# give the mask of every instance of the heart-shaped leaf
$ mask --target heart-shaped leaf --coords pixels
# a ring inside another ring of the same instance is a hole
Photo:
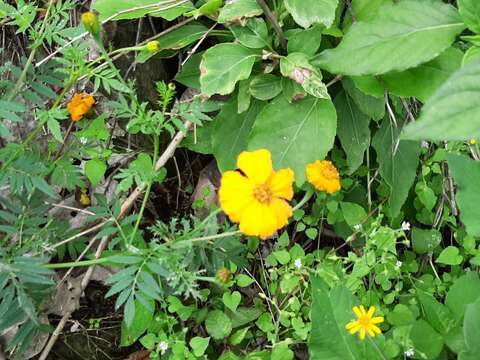
[[[235,312],[237,308],[241,301],[241,294],[237,291],[235,291],[231,293],[228,292],[224,293],[222,298],[223,300],[224,305],[228,308],[233,312]]]

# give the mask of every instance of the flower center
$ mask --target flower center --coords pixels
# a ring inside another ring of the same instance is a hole
[[[358,321],[362,327],[368,327],[370,324],[370,318],[367,316],[360,316],[362,317],[358,318]]]
[[[254,196],[260,203],[264,204],[268,204],[271,202],[272,198],[272,193],[268,186],[264,184],[263,185],[259,185],[255,187],[254,192]]]

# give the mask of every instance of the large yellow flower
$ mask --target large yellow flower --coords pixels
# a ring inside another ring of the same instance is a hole
[[[314,185],[317,190],[326,192],[331,194],[339,191],[341,187],[340,182],[340,176],[336,168],[331,161],[325,160],[318,160],[313,163],[308,164],[306,168],[306,172],[308,181]]]
[[[275,231],[285,226],[292,215],[292,208],[288,202],[293,196],[293,188],[294,172],[290,169],[282,169],[278,171],[273,171],[271,154],[266,148],[251,152],[244,151],[238,156],[237,165],[240,171],[228,171],[223,174],[219,191],[219,199],[221,207],[233,222],[239,223],[240,231],[248,236],[258,236],[263,240],[273,235]]]
[[[71,116],[73,122],[79,121],[91,108],[95,102],[94,98],[90,95],[85,93],[76,93],[71,100],[67,105],[67,109]]]
[[[380,328],[375,325],[384,322],[384,317],[373,317],[375,311],[375,307],[371,306],[367,312],[362,304],[360,307],[356,306],[352,307],[354,312],[357,317],[357,320],[349,322],[346,326],[346,328],[352,335],[359,331],[360,331],[359,336],[361,340],[364,340],[367,332],[372,338],[377,334],[381,333]]]

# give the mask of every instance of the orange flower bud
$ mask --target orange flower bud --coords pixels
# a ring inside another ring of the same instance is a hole
[[[216,277],[217,277],[219,281],[225,284],[230,280],[231,276],[231,271],[227,268],[224,267],[217,271]]]

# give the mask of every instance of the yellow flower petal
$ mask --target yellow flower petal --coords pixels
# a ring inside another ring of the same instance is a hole
[[[363,314],[362,313],[359,307],[358,306],[354,306],[353,309],[354,312],[357,317],[358,318],[362,317]]]
[[[349,330],[350,334],[352,334],[352,335],[359,331],[361,329],[361,325],[359,324],[356,325]]]
[[[362,314],[362,316],[365,316],[366,315],[366,311],[363,305],[360,305],[360,310]]]
[[[329,193],[334,193],[339,191],[341,187],[340,182],[340,176],[337,169],[330,161],[324,160],[318,160],[313,163],[308,164],[306,168],[306,172],[307,178],[310,183],[314,185],[317,190],[322,191]]]
[[[373,324],[376,324],[384,322],[384,317],[374,317],[369,321]]]
[[[352,321],[348,323],[347,323],[345,327],[348,330],[356,326],[357,324],[358,326],[358,321]]]
[[[381,334],[381,329],[375,325],[374,326],[372,323],[371,328],[376,334]]]
[[[366,331],[366,329],[362,327],[360,330],[360,339],[363,340],[365,339]]]
[[[268,182],[270,188],[274,196],[280,197],[290,201],[293,197],[293,189],[294,173],[291,169],[287,168],[288,169],[282,169],[276,172],[273,172]]]
[[[265,205],[255,201],[247,208],[246,208],[240,220],[240,231],[245,234],[251,236],[258,236],[262,239],[266,239],[274,234],[277,229],[277,220],[272,209]]]
[[[238,172],[234,171],[228,171],[223,174],[219,191],[219,199],[220,205],[223,210],[230,218],[234,222],[239,222],[245,210],[254,200],[253,194],[254,184],[249,180]]]
[[[264,184],[269,178],[273,172],[271,154],[268,150],[264,149],[254,151],[250,152],[246,151],[242,152],[238,157],[237,162],[237,167],[252,181],[257,184]]]
[[[271,202],[270,207],[274,214],[276,219],[277,229],[279,229],[283,227],[288,224],[288,219],[293,215],[293,211],[291,206],[284,200],[282,199],[274,198]]]
[[[373,315],[375,311],[375,307],[373,306],[371,306],[368,311],[367,314],[367,315],[370,319]]]
[[[371,327],[367,327],[369,328],[366,328],[367,333],[368,331],[369,336],[374,337],[375,335],[375,334]]]

